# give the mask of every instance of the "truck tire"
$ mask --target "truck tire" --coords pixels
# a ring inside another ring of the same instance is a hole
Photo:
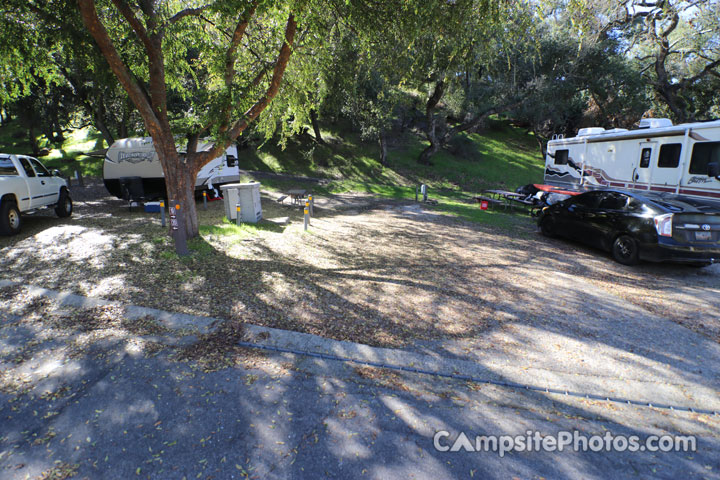
[[[14,201],[5,200],[0,203],[0,235],[13,235],[19,233],[21,226],[21,218],[19,209]]]
[[[58,202],[55,208],[55,212],[58,217],[62,218],[66,218],[71,216],[73,208],[72,201],[67,190],[63,189],[60,194]]]

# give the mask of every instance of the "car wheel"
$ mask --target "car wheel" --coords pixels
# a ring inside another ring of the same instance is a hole
[[[13,235],[19,233],[21,226],[21,219],[20,212],[15,202],[5,201],[0,204],[0,234],[5,235]]]
[[[556,235],[555,231],[555,227],[554,220],[549,216],[544,216],[540,223],[540,229],[542,234],[547,237],[553,237]]]
[[[638,249],[639,250],[637,242],[630,235],[624,234],[617,237],[614,242],[612,248],[612,254],[615,260],[620,263],[626,265],[636,265],[639,261]]]
[[[65,218],[71,216],[73,207],[71,198],[66,190],[62,190],[60,194],[58,203],[55,208],[55,211],[58,217]]]

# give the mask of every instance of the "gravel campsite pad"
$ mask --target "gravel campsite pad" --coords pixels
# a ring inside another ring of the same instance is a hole
[[[633,268],[617,265],[605,253],[539,235],[529,217],[509,215],[502,227],[468,222],[421,204],[356,195],[318,198],[310,229],[304,233],[300,209],[276,203],[278,192],[263,192],[264,221],[255,226],[236,226],[223,221],[223,202],[210,202],[206,211],[198,204],[202,238],[191,242],[192,256],[177,258],[157,215],[129,210],[121,201],[108,198],[100,184],[74,190],[75,215],[62,221],[45,212],[26,218],[22,235],[0,239],[0,280],[111,300],[116,304],[86,309],[60,308],[21,285],[0,288],[2,374],[0,391],[15,419],[34,418],[38,437],[28,440],[41,447],[52,440],[55,431],[44,431],[43,420],[56,416],[53,404],[81,396],[85,382],[112,382],[98,372],[123,370],[139,353],[181,376],[193,375],[215,382],[227,366],[248,369],[246,386],[252,386],[265,368],[274,382],[297,367],[280,359],[266,360],[263,352],[237,347],[244,323],[284,329],[437,357],[469,360],[505,381],[675,405],[720,410],[720,265],[703,268],[646,264]],[[541,408],[546,422],[575,422],[574,412],[645,432],[645,424],[661,432],[697,434],[715,444],[720,432],[719,417],[694,413],[669,415],[664,410],[627,408],[596,400],[563,399],[561,408],[552,403]],[[169,331],[150,317],[128,321],[119,305],[134,305],[221,319],[214,332]],[[393,372],[355,366],[346,374],[413,398],[413,380]],[[503,402],[529,412],[550,400],[540,395],[518,397],[510,390],[497,391]],[[498,407],[493,388],[471,385],[463,390],[489,396],[482,410]],[[456,394],[437,393],[440,383],[428,377],[427,394],[452,401]],[[82,382],[71,388],[51,380],[58,367],[63,375]],[[72,476],[76,465],[60,463],[51,474]],[[100,422],[105,407],[94,407]],[[256,386],[260,393],[269,386],[261,381]],[[701,469],[720,467],[702,464]]]
[[[417,204],[355,196],[319,200],[309,233],[303,233],[301,211],[264,198],[264,222],[239,229],[222,221],[223,202],[211,202],[207,211],[198,205],[201,224],[217,224],[203,230],[203,239],[192,244],[195,253],[188,259],[177,259],[157,215],[131,211],[118,200],[109,198],[100,183],[73,190],[77,211],[69,221],[60,221],[47,212],[27,218],[22,236],[0,238],[1,277],[22,283],[172,311],[225,318],[384,346],[400,346],[416,340],[488,338],[493,335],[506,336],[516,325],[554,325],[558,318],[576,318],[580,327],[587,317],[606,311],[605,298],[621,302],[643,313],[673,320],[717,342],[720,338],[720,265],[703,269],[647,264],[633,268],[616,265],[604,253],[559,240],[541,238],[529,217],[513,216],[512,228],[500,228],[463,221]]]

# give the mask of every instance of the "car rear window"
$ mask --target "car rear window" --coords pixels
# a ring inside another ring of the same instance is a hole
[[[720,142],[705,142],[701,143],[697,143],[694,145],[690,164],[689,173],[691,174],[708,175],[708,164],[712,162],[720,163]]]
[[[588,192],[574,197],[570,202],[589,208],[597,208],[598,204],[599,204],[601,192]]]
[[[0,158],[0,176],[18,176],[19,174],[17,170],[12,162],[9,158]]]
[[[600,201],[599,206],[600,209],[615,210],[622,210],[627,208],[628,202],[628,196],[620,193],[614,192],[608,192],[603,194]]]

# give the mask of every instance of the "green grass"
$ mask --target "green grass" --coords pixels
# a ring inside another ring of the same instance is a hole
[[[316,145],[307,134],[290,140],[285,149],[269,142],[256,151],[244,150],[240,152],[241,167],[247,169],[336,179],[336,189],[347,191],[350,186],[369,192],[376,189],[375,185],[392,186],[408,186],[424,183],[436,188],[459,188],[470,192],[493,187],[513,188],[543,179],[543,163],[534,138],[520,129],[494,122],[494,127],[482,133],[461,134],[452,141],[449,147],[437,153],[432,159],[432,165],[421,165],[416,162],[420,152],[429,144],[416,134],[407,132],[395,137],[388,154],[389,166],[385,167],[378,162],[378,146],[373,142],[362,142],[357,134],[337,131],[326,132],[326,145]]]
[[[49,149],[49,154],[39,158],[48,169],[59,169],[64,176],[73,176],[75,171],[79,171],[83,176],[93,176],[97,177],[102,175],[102,159],[97,159],[86,156],[82,153],[106,147],[101,135],[89,127],[74,130],[65,134],[66,138],[62,144],[51,144],[44,135],[37,136],[37,140],[40,147]],[[32,149],[27,138],[27,132],[23,130],[16,120],[0,128],[0,153],[31,154]]]
[[[255,224],[245,223],[238,225],[234,222],[223,217],[222,222],[208,225],[200,225],[199,230],[202,236],[233,237],[239,240],[256,235],[261,231],[269,231],[280,232],[284,229],[280,225],[266,221],[261,221]]]

